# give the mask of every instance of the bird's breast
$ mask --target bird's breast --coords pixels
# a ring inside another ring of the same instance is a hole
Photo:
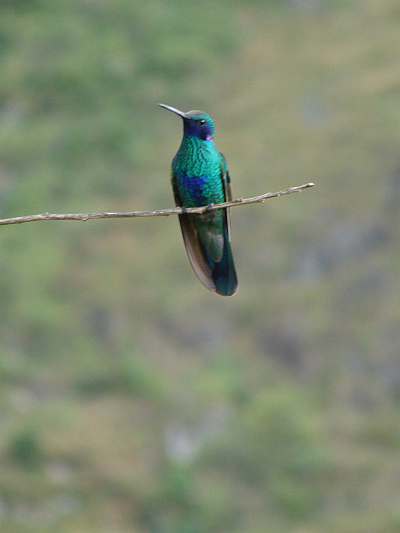
[[[192,207],[206,205],[211,202],[211,189],[208,183],[206,176],[192,176],[182,171],[177,177],[177,184],[181,199],[187,207]]]

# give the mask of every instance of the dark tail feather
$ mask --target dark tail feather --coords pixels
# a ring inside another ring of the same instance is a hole
[[[218,294],[225,296],[231,296],[236,293],[238,284],[229,240],[228,229],[225,227],[224,244],[224,249],[221,261],[215,262],[206,251],[207,260],[211,268],[211,276],[214,282]]]
[[[233,261],[229,238],[229,234],[228,223],[225,224],[224,233],[224,244],[222,258],[217,263],[207,251],[200,240],[198,232],[193,221],[195,216],[185,214],[179,216],[180,223],[186,250],[192,267],[197,276],[204,285],[210,290],[224,296],[230,296],[236,293],[237,289],[237,282],[236,273]]]

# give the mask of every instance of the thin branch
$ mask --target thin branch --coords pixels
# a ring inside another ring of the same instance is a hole
[[[147,217],[177,215],[185,213],[190,214],[201,214],[207,211],[230,207],[255,203],[262,203],[268,199],[285,195],[301,191],[308,188],[313,187],[314,183],[308,183],[297,187],[293,187],[274,193],[267,193],[260,196],[245,199],[241,198],[233,201],[193,208],[183,208],[179,207],[168,209],[152,211],[145,211],[97,213],[71,214],[54,214],[46,213],[28,216],[24,216],[4,219],[0,219],[0,225],[18,224],[46,220],[76,220],[85,221],[91,219],[120,218]]]

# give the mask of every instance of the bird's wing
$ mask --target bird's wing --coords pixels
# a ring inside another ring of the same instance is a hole
[[[219,151],[219,156],[221,169],[221,173],[224,185],[225,197],[225,201],[229,202],[230,201],[232,200],[232,195],[230,183],[230,177],[229,172],[226,161],[224,155],[220,152]]]
[[[230,176],[225,157],[220,151],[219,154],[221,169],[221,173],[224,185],[225,201],[228,202],[232,201],[232,194],[230,182]],[[227,226],[228,239],[230,240],[230,208],[225,209],[226,214]]]

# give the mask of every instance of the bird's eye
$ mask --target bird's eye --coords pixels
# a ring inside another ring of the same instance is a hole
[[[205,119],[201,119],[200,121],[199,119],[199,123],[201,126],[205,125],[206,122]]]

